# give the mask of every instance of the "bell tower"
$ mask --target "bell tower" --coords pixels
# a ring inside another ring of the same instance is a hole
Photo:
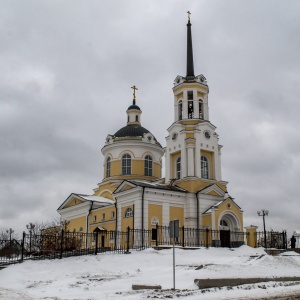
[[[215,131],[216,127],[210,123],[209,118],[208,97],[209,89],[206,79],[202,74],[195,76],[194,71],[194,67],[191,24],[190,19],[190,14],[188,11],[187,36],[187,55],[186,76],[182,76],[178,75],[175,79],[173,88],[174,100],[174,122],[168,129],[169,134],[166,138],[166,177],[166,183],[175,180],[176,184],[181,186],[192,192],[198,189],[204,183],[209,183],[217,181],[221,181],[221,147],[218,143],[218,135]]]

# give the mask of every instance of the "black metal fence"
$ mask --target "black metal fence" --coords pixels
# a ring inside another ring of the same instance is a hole
[[[152,247],[168,247],[173,244],[173,240],[169,235],[169,226],[157,226],[151,230],[132,229],[128,227],[126,231],[110,231],[102,230],[92,233],[70,232],[62,230],[52,234],[43,234],[39,235],[23,233],[22,240],[6,240],[0,241],[0,266],[20,262],[29,259],[52,259],[72,256],[87,255],[110,252],[117,253],[127,253],[131,250],[140,250]],[[204,229],[197,229],[181,227],[179,230],[179,237],[174,239],[174,244],[185,248],[190,247],[238,247],[244,244],[246,239],[246,232],[240,232],[223,231]]]
[[[257,247],[271,248],[280,249],[287,249],[287,236],[286,231],[279,232],[271,231],[265,231],[267,232],[261,231],[263,232],[256,232],[256,237]]]

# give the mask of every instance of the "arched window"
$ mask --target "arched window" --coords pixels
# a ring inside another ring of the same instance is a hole
[[[124,156],[123,154],[122,161],[122,175],[130,175],[131,173],[131,156],[129,154],[125,154]]]
[[[188,100],[188,118],[190,119],[194,118],[194,111],[193,96],[193,91],[189,91],[187,92]]]
[[[199,99],[199,118],[202,119],[203,119],[203,103],[202,99]]]
[[[136,117],[136,122],[138,122],[139,121],[138,116],[137,114],[136,116],[135,119]]]
[[[189,119],[193,119],[194,117],[194,108],[193,101],[191,100],[189,101],[188,102],[188,117]]]
[[[145,162],[144,169],[145,176],[152,176],[152,157],[149,155],[148,154],[145,158]]]
[[[127,208],[125,212],[124,218],[125,216],[125,218],[128,217],[132,217],[133,215],[133,209],[131,208]]]
[[[108,156],[106,163],[106,177],[110,177],[111,162],[111,158],[109,157]]]
[[[182,103],[181,99],[178,103],[178,120],[182,120],[182,111],[183,105],[182,107]]]
[[[223,226],[228,226],[228,223],[224,220],[223,219],[220,221],[220,225]]]
[[[179,157],[176,162],[176,179],[180,179],[181,177],[181,157]]]
[[[209,171],[208,164],[208,160],[205,156],[201,156],[201,177],[207,179],[209,178]]]

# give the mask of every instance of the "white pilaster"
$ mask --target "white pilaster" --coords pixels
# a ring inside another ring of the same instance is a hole
[[[183,119],[187,119],[188,117],[188,107],[187,94],[187,90],[184,90],[183,93]]]
[[[194,168],[194,145],[190,144],[188,144],[187,147],[187,158],[188,168],[187,175],[192,177],[193,176],[195,175]]]
[[[163,202],[162,209],[162,226],[169,226],[170,218],[169,203],[167,203]]]
[[[195,176],[199,178],[201,177],[201,170],[200,153],[200,137],[201,131],[197,130],[199,131],[195,131],[195,137],[196,141],[195,146]]]
[[[181,153],[181,178],[183,178],[187,177],[187,157],[186,146],[184,146],[183,148],[182,146]]]

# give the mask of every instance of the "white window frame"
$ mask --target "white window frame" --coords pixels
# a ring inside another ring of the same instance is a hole
[[[120,171],[122,171],[122,175],[131,175],[131,168],[132,162],[131,155],[127,153],[122,156],[122,162],[121,166],[122,170]]]

